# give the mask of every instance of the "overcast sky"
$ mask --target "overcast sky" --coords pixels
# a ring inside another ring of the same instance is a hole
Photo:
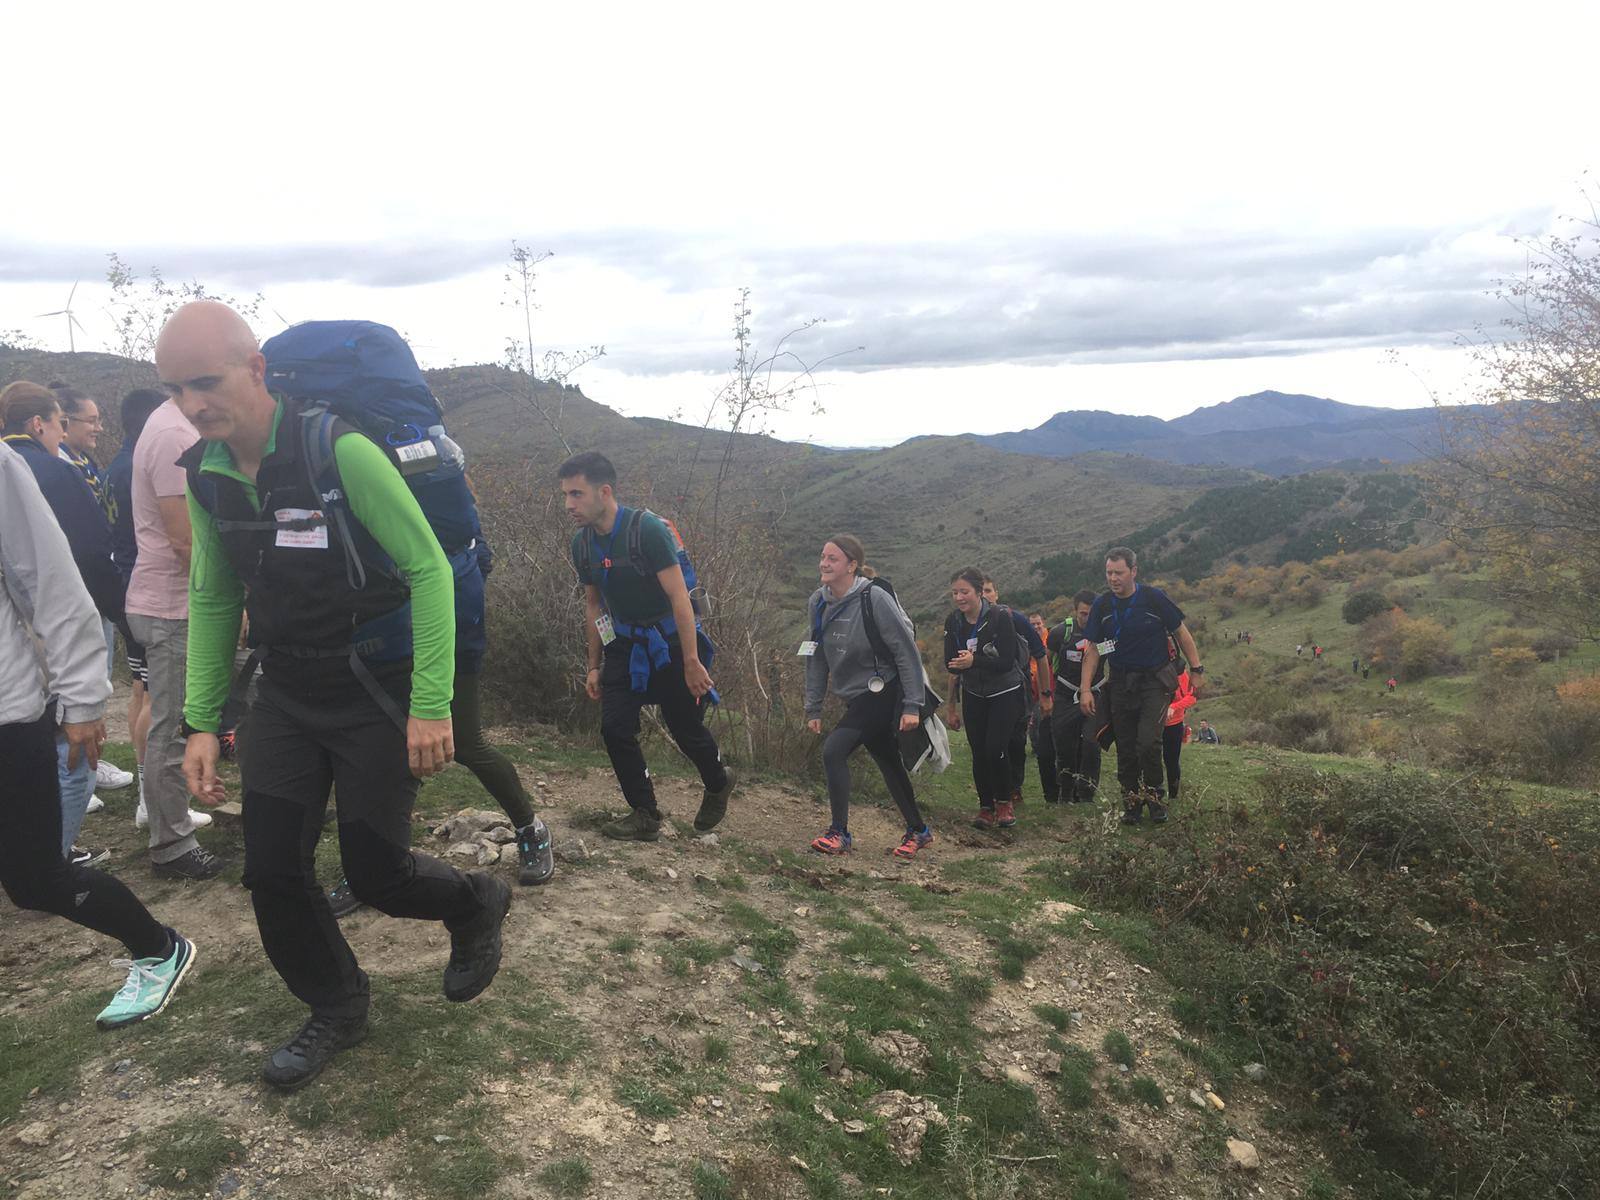
[[[1370,404],[1414,405],[1463,390],[1468,365],[1456,342],[1504,315],[1489,291],[1526,261],[1525,245],[1582,210],[1594,158],[1592,64],[1600,7],[1591,4],[1079,5],[861,4],[566,6],[553,16],[478,5],[89,5],[0,15],[8,56],[7,181],[0,210],[0,325],[65,350],[65,320],[35,315],[61,307],[75,281],[80,349],[114,344],[105,254],[231,293],[265,295],[263,336],[290,320],[361,315],[400,327],[428,366],[499,359],[521,326],[502,277],[511,240],[556,254],[539,269],[538,350],[604,344],[607,356],[576,376],[589,396],[630,414],[702,416],[732,364],[732,306],[748,286],[760,348],[799,328],[793,362],[825,362],[814,394],[774,423],[781,435],[833,444],[892,443],[915,433],[1024,429],[1065,408],[1100,408],[1168,417],[1266,387]]]

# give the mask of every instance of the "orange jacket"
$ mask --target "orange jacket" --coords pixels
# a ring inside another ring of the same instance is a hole
[[[1193,690],[1189,673],[1186,669],[1178,674],[1176,691],[1169,707],[1169,715],[1165,723],[1168,727],[1184,722],[1186,712],[1197,702]]]

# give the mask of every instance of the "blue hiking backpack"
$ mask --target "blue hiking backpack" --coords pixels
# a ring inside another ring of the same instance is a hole
[[[348,581],[357,589],[364,587],[367,568],[359,545],[371,538],[358,538],[351,530],[351,517],[338,476],[332,448],[333,421],[343,420],[383,448],[405,479],[448,558],[461,555],[482,535],[476,504],[466,480],[464,454],[445,429],[442,411],[406,342],[391,327],[368,321],[308,321],[293,326],[264,343],[267,390],[301,401],[304,457],[312,482],[323,498],[330,525],[337,531],[345,551]]]

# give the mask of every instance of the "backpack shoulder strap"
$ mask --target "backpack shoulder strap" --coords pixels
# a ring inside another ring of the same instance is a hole
[[[642,577],[653,577],[654,573],[645,558],[642,546],[642,521],[648,510],[641,508],[630,508],[625,540],[627,559],[631,568]]]
[[[864,631],[872,648],[875,658],[893,663],[893,656],[881,634],[877,624],[872,597],[872,592],[885,590],[874,582],[869,582],[868,586],[861,594],[862,621]]]
[[[303,412],[299,423],[302,455],[310,485],[320,498],[327,526],[336,532],[344,552],[348,582],[354,590],[363,590],[366,584],[366,569],[350,526],[349,502],[344,492],[334,452],[333,428],[337,419],[332,412],[324,408],[310,408]]]

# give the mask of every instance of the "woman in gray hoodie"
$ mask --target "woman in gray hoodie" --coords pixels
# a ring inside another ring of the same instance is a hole
[[[847,703],[844,715],[823,742],[823,760],[831,807],[831,826],[810,844],[816,852],[843,854],[853,848],[848,826],[850,783],[848,757],[864,744],[877,764],[907,826],[903,840],[891,853],[907,860],[935,840],[916,804],[912,783],[899,750],[898,733],[918,728],[924,696],[924,673],[910,622],[889,589],[871,582],[876,575],[866,563],[860,540],[840,533],[823,545],[819,566],[821,585],[809,600],[810,638],[800,650],[807,657],[805,709],[809,730],[820,735],[823,702],[829,689]],[[880,646],[875,647],[861,613],[869,603]]]

